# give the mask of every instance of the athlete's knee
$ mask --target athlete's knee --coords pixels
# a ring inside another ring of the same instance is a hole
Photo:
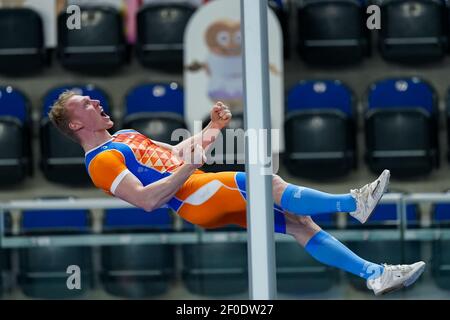
[[[317,226],[317,225],[310,216],[304,216],[296,215],[296,219],[298,224],[304,227],[308,227]]]
[[[279,176],[275,174],[274,173],[272,181],[273,189],[273,193],[274,201],[278,204],[280,204],[282,195],[287,186],[287,183]]]

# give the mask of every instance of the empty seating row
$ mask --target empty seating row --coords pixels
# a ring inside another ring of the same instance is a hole
[[[62,65],[68,69],[88,73],[106,73],[116,70],[130,61],[131,55],[130,47],[126,41],[121,14],[115,8],[104,6],[88,6],[81,8],[81,23],[80,28],[68,28],[68,21],[71,14],[64,11],[57,18],[58,38],[57,56]],[[158,3],[143,6],[137,14],[137,39],[135,47],[135,55],[144,67],[163,67],[175,70],[182,70],[184,29],[196,8],[186,3]],[[0,72],[8,74],[24,74],[39,70],[49,64],[51,56],[44,46],[44,31],[42,19],[34,10],[28,8],[0,9],[0,27],[3,31],[3,35],[0,41]],[[270,1],[271,6],[282,20],[284,12],[275,1]]]
[[[308,63],[323,65],[349,64],[359,62],[371,53],[371,31],[366,12],[369,2],[361,0],[303,0],[296,6],[298,54]],[[378,46],[383,57],[388,60],[406,63],[428,62],[442,59],[448,51],[449,23],[450,10],[444,0],[379,0],[377,4],[381,10],[378,16]],[[74,71],[103,73],[112,71],[129,62],[132,53],[125,39],[122,17],[116,9],[103,6],[99,7],[90,6],[82,9],[81,29],[67,29],[68,13],[62,12],[58,18],[58,42],[57,55],[63,66]],[[137,58],[143,66],[155,68],[162,67],[180,71],[182,66],[183,44],[183,32],[190,18],[196,9],[188,4],[168,4],[161,3],[144,5],[137,14],[137,40],[135,48]],[[50,63],[50,56],[44,46],[44,38],[42,18],[34,10],[22,9],[0,9],[0,28],[5,31],[0,41],[0,72],[13,74],[30,72],[39,70]],[[283,32],[285,57],[289,56],[290,49],[289,12],[277,1],[269,1],[270,6],[278,16]]]
[[[101,246],[101,267],[98,272],[101,285],[106,292],[115,296],[130,298],[141,298],[158,296],[166,293],[175,277],[176,270],[175,245],[155,244],[108,246]],[[30,297],[49,298],[72,298],[85,294],[95,285],[93,278],[95,272],[92,260],[92,247],[55,247],[49,246],[19,250],[19,264],[18,283],[23,293]],[[190,293],[205,296],[225,296],[247,294],[248,286],[247,261],[247,243],[225,242],[224,243],[184,244],[180,246],[182,254],[181,274],[184,285]],[[285,294],[298,295],[322,292],[332,288],[338,279],[336,270],[323,266],[312,258],[294,242],[277,242],[276,246],[278,291]],[[20,235],[85,234],[89,228],[89,214],[86,210],[41,211],[23,211],[21,221]],[[139,209],[112,209],[104,211],[103,222],[103,234],[122,232],[132,233],[141,232],[153,233],[164,232],[174,232],[172,217],[167,209],[160,209],[147,213]],[[351,249],[374,261],[386,259],[393,263],[402,263],[402,251],[406,262],[420,260],[420,241],[409,241],[403,244],[399,241],[353,241],[348,243]],[[433,273],[437,285],[445,289],[450,289],[445,281],[448,277],[448,255],[443,251],[448,251],[448,240],[433,241]],[[375,210],[372,226],[358,226],[365,228],[391,226],[393,221],[398,221],[395,208],[391,205],[382,205]],[[82,271],[82,290],[67,290],[66,283],[67,275],[66,270],[69,265],[78,265]],[[438,204],[433,207],[433,225],[441,226],[442,221],[450,222],[450,205]],[[318,223],[332,229],[337,228],[332,215],[319,217]],[[417,222],[418,206],[410,205],[408,209],[408,221],[413,224]],[[2,250],[2,270],[7,272],[11,270],[9,263],[9,251]],[[349,281],[358,289],[365,290],[364,281],[349,274]],[[222,232],[243,230],[230,227],[207,232]],[[182,231],[193,231],[193,225],[185,223]]]
[[[327,0],[323,1],[307,0],[301,0],[297,8],[298,28],[298,51],[305,61],[314,64],[328,65],[333,64],[352,64],[360,61],[370,54],[371,48],[371,29],[378,28],[378,45],[381,55],[387,60],[405,63],[411,63],[437,61],[444,57],[448,50],[449,22],[450,10],[445,0],[380,0],[376,1],[354,0]],[[368,5],[377,5],[378,10],[371,11],[372,16],[366,13]]]

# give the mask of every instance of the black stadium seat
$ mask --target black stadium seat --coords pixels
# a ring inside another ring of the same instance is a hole
[[[304,81],[293,87],[289,92],[287,100],[287,112],[285,122],[285,137],[286,141],[285,162],[288,170],[294,175],[320,179],[325,178],[331,178],[345,175],[356,166],[355,117],[353,95],[349,88],[339,81],[326,80],[324,81]]]
[[[153,244],[106,246],[101,247],[101,271],[100,276],[104,289],[112,295],[129,298],[140,299],[160,295],[166,293],[175,274],[175,247],[170,244],[157,243]],[[105,211],[103,230],[104,234],[121,232],[134,233],[143,232],[155,234],[167,232],[173,232],[173,220],[167,208],[160,208],[150,212],[146,212],[140,209],[131,208],[129,209],[110,209]]]
[[[435,92],[429,84],[418,78],[410,78],[408,79],[387,79],[374,83],[370,88],[368,96],[365,118],[366,149],[366,158],[370,168],[373,172],[378,173],[389,167],[393,176],[402,177],[408,177],[422,175],[430,173],[432,169],[439,166],[439,154],[437,130],[437,110]]]
[[[92,285],[93,274],[91,254],[91,248],[86,246],[50,246],[44,246],[19,249],[19,262],[18,283],[23,293],[29,297],[51,299],[75,298],[86,294]],[[85,210],[31,210],[22,212],[21,227],[21,235],[32,236],[65,235],[82,235],[90,232],[90,225],[89,212]],[[68,275],[67,270],[70,265],[78,266],[81,272],[80,276],[81,288],[77,290],[69,290],[67,286]]]
[[[382,27],[380,31],[379,43],[382,55],[386,59],[401,62],[411,62],[409,63],[436,61],[443,58],[446,52],[448,41],[447,30],[448,26],[444,1],[440,0],[381,0],[381,23]]]
[[[163,67],[171,70],[182,69],[183,51],[183,40],[185,28],[191,16],[194,12],[195,8],[187,4],[179,3],[166,4],[162,3],[160,4],[150,4],[142,7],[139,11],[137,17],[137,41],[136,45],[137,57],[143,66],[153,68]]]
[[[116,9],[103,6],[100,7],[92,6],[81,8],[81,29],[69,29],[66,24],[69,14],[65,12],[61,13],[58,18],[58,56],[63,66],[72,70],[93,73],[101,73],[114,71],[124,64],[128,58],[128,54],[125,39],[123,24],[121,15]]]
[[[5,87],[0,87],[0,185],[7,186],[16,183],[21,182],[26,176],[32,172],[31,153],[31,138],[30,131],[31,127],[28,102],[26,97],[19,91],[9,86]]]
[[[369,50],[368,30],[366,27],[366,20],[365,7],[357,0],[301,0],[297,9],[298,33],[298,50],[301,57],[307,62],[312,64],[329,65],[349,64],[356,63],[362,60],[364,56],[368,54]]]
[[[39,70],[45,65],[47,57],[44,45],[44,35],[42,17],[35,11],[28,8],[0,8],[0,29],[1,33],[0,40],[0,73],[5,73],[14,75],[19,74],[28,74]]]
[[[149,137],[150,139],[170,144],[175,144],[180,141],[172,141],[172,133],[178,129],[186,129],[186,125],[183,117],[184,111],[183,90],[177,83],[157,84],[151,83],[141,85],[134,88],[128,93],[125,99],[125,112],[122,126],[126,129],[131,128]]]

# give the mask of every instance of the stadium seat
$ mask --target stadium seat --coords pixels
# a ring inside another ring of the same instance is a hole
[[[287,108],[284,127],[286,140],[285,163],[288,170],[294,175],[312,178],[331,178],[345,175],[356,166],[355,145],[356,139],[353,96],[349,88],[339,81],[304,81],[295,86],[289,91],[287,99]]]
[[[146,84],[135,87],[126,95],[125,102],[125,110],[123,122],[123,128],[132,128],[154,140],[172,144],[178,143],[181,139],[172,141],[172,133],[177,129],[186,129],[186,125],[183,117],[184,111],[183,90],[178,84],[174,83],[168,84]]]
[[[351,241],[346,243],[349,248],[364,259],[376,263],[400,264],[409,263],[422,260],[420,241],[383,240],[377,240],[375,241]],[[348,229],[357,229],[361,230],[376,229],[396,229],[400,228],[400,219],[397,214],[397,209],[395,204],[379,204],[368,221],[363,225],[351,216],[348,216],[347,225]],[[407,228],[416,228],[420,226],[420,211],[418,205],[410,204],[407,207]],[[366,281],[364,279],[348,274],[348,280],[353,287],[363,292],[367,291]]]
[[[371,170],[377,174],[386,168],[390,169],[393,176],[400,177],[411,177],[430,173],[432,169],[439,166],[438,125],[437,99],[433,89],[429,84],[418,78],[410,78],[406,79],[386,79],[372,84],[369,90],[367,101],[367,109],[365,113],[366,159]]]
[[[381,0],[381,23],[382,27],[379,31],[379,44],[382,56],[386,59],[401,62],[411,63],[435,61],[443,58],[446,52],[448,40],[447,29],[446,6],[443,0]]]
[[[432,254],[431,263],[433,279],[439,288],[446,290],[450,290],[450,240],[439,239],[432,242]],[[448,228],[450,225],[450,204],[441,203],[437,203],[433,205],[431,216],[432,227],[437,228]]]
[[[31,120],[29,106],[29,102],[22,92],[10,86],[0,87],[0,186],[7,186],[21,182],[27,175],[32,173],[31,150]]]
[[[273,10],[279,21],[282,30],[283,38],[283,48],[284,58],[289,59],[290,57],[290,43],[291,43],[290,39],[289,6],[288,4],[284,4],[282,0],[269,0],[269,7]]]
[[[7,294],[12,284],[13,274],[12,275],[11,254],[11,250],[6,248],[0,248],[0,299],[6,292]],[[9,213],[5,211],[4,216],[4,234],[3,236],[11,234],[11,217]],[[9,279],[9,282],[4,280]]]
[[[44,99],[40,124],[40,136],[41,158],[40,162],[43,173],[48,180],[54,182],[71,185],[76,185],[89,184],[91,180],[86,170],[84,155],[85,153],[80,145],[62,134],[52,125],[48,117],[48,113],[60,94],[67,90],[73,90],[79,94],[83,95],[87,95],[92,98],[100,100],[105,112],[110,113],[110,108],[107,95],[103,90],[91,85],[76,85],[72,86],[63,86],[52,89],[45,95]]]
[[[245,171],[245,147],[244,142],[245,138],[243,113],[234,113],[230,122],[221,132],[222,134],[217,137],[212,147],[208,153],[208,162],[201,169],[207,172],[238,171]],[[208,116],[203,123],[204,128],[210,121],[210,117]],[[232,137],[233,139],[233,144],[229,142]]]
[[[21,75],[33,73],[41,70],[47,62],[48,57],[44,45],[44,37],[43,22],[39,13],[29,8],[0,8],[0,28],[2,35],[0,38],[0,73],[15,75]]]
[[[448,162],[450,162],[450,87],[447,92],[446,100],[445,119],[447,126],[447,132],[446,130],[447,136],[447,147],[448,145],[447,158]]]
[[[312,257],[296,242],[276,242],[276,257],[277,279],[278,292],[294,296],[298,296],[323,292],[331,289],[337,283],[338,277],[337,270],[320,263]],[[328,230],[337,228],[336,219],[336,214],[323,214],[312,216],[312,219],[323,228]]]
[[[369,52],[369,31],[366,27],[365,18],[366,20],[365,7],[359,0],[327,0],[323,1],[309,0],[301,0],[298,5],[297,10],[298,32],[298,51],[301,57],[308,63],[322,65],[345,65],[360,62]]]
[[[182,69],[183,57],[183,40],[185,28],[191,16],[196,9],[188,4],[178,3],[172,3],[168,4],[160,3],[158,4],[152,4],[144,5],[139,11],[137,17],[137,38],[136,49],[137,57],[143,66],[151,68],[163,68],[170,71]]]
[[[74,298],[83,296],[92,287],[93,273],[90,247],[70,246],[50,246],[43,246],[19,249],[19,264],[18,283],[23,293],[27,296],[35,298],[53,299]],[[90,230],[90,222],[88,210],[30,210],[22,212],[21,234],[30,236],[87,234]],[[79,267],[81,271],[81,290],[68,290],[67,285],[68,274],[67,269],[71,264]]]
[[[244,295],[248,293],[248,282],[247,243],[237,242],[201,243],[201,242],[194,244],[181,244],[182,256],[182,278],[185,286],[191,293],[202,296],[217,297]],[[243,232],[242,228],[232,226],[211,230],[205,232]],[[194,231],[193,225],[185,222],[183,231]]]
[[[161,295],[168,291],[169,286],[175,275],[175,253],[173,245],[160,243],[156,244],[139,244],[115,246],[102,246],[101,251],[102,268],[100,276],[105,291],[115,296],[130,298],[143,298]],[[104,233],[117,232],[139,233],[143,232],[156,234],[160,232],[170,232],[174,231],[172,218],[167,208],[163,208],[150,212],[146,212],[139,209],[110,209],[105,211],[103,229]]]
[[[70,14],[64,10],[58,17],[58,57],[62,65],[70,70],[102,74],[116,70],[126,63],[128,58],[128,53],[125,40],[124,29],[121,15],[116,9],[105,6],[89,6],[81,8],[81,29],[68,29],[67,22]]]

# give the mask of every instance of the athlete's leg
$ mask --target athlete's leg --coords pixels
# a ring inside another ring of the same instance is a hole
[[[299,216],[284,212],[286,224],[286,233],[292,235],[300,245],[302,245],[309,254],[321,263],[341,269],[354,274],[365,279],[375,278],[381,275],[383,271],[383,265],[370,262],[361,258],[332,236],[322,229],[308,216]]]
[[[361,277],[367,279],[367,287],[372,290],[378,295],[394,291],[398,289],[412,285],[420,276],[423,272],[425,267],[425,262],[421,261],[408,265],[381,265],[367,261],[359,257],[344,245],[331,235],[324,231],[307,216],[301,216],[285,213],[286,232],[294,237],[300,245],[304,246],[307,252],[317,260],[324,264],[336,267]]]
[[[351,192],[346,194],[331,194],[308,188],[291,184],[286,182],[280,177],[276,175],[273,176],[273,195],[275,203],[281,206],[285,211],[294,213],[300,215],[312,215],[337,212],[349,212],[356,218],[362,222],[366,221],[381,198],[387,187],[390,175],[389,171],[385,170],[378,179],[371,183],[366,185],[360,189],[351,190]]]

